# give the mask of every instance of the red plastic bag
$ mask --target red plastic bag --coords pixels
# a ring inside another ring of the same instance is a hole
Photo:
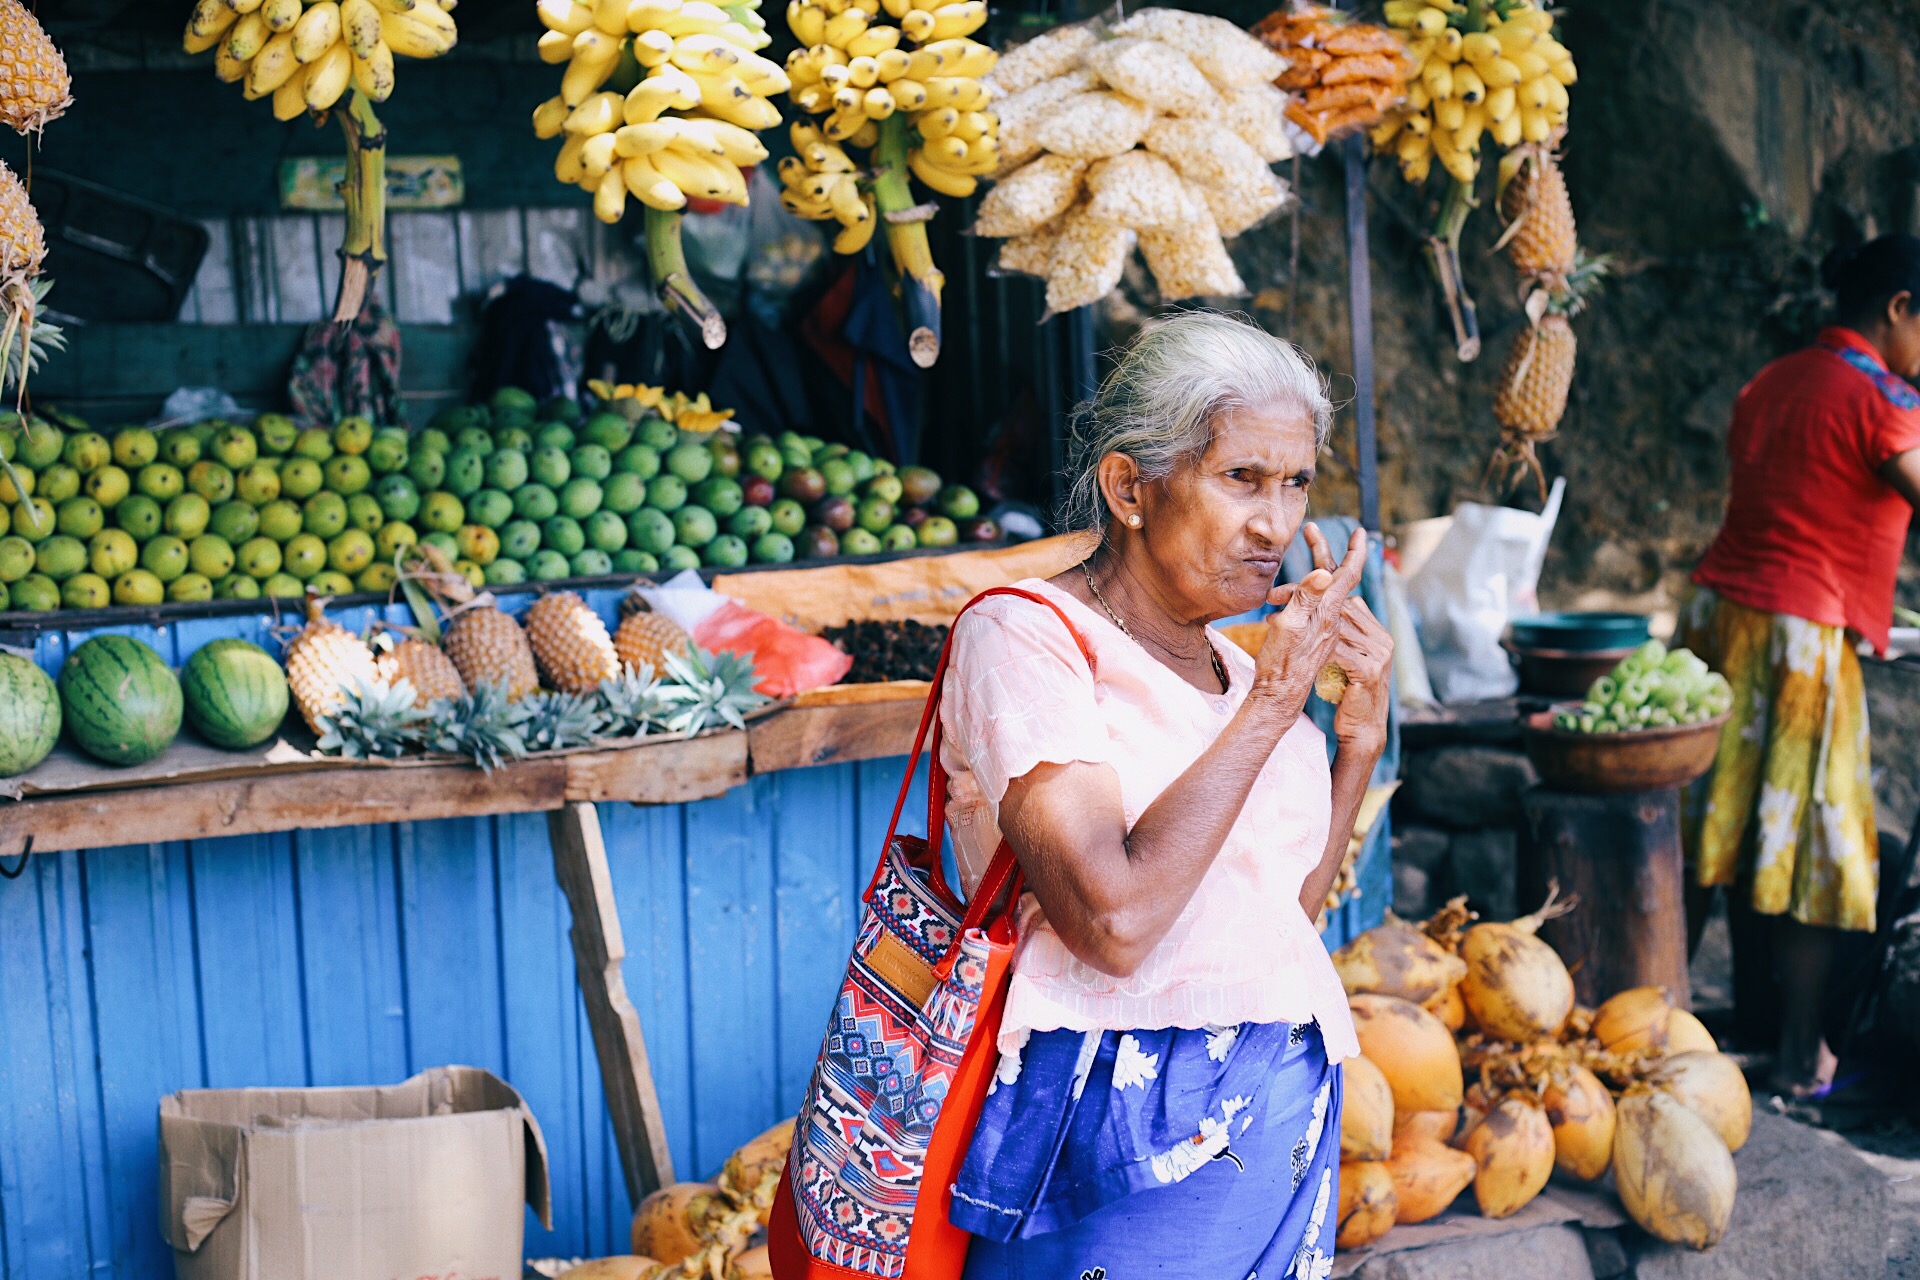
[[[839,683],[851,668],[853,659],[829,642],[729,599],[694,627],[692,639],[706,650],[742,653],[753,658],[758,676],[756,691],[777,699]]]

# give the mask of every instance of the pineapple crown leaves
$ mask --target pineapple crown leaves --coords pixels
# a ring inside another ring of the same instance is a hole
[[[616,738],[641,737],[664,728],[674,712],[676,701],[670,694],[669,687],[656,676],[650,664],[626,667],[619,675],[600,682],[596,694],[608,736]]]
[[[597,695],[556,692],[537,692],[521,701],[531,711],[522,735],[530,751],[556,751],[589,744],[602,736],[607,721]]]
[[[371,683],[356,680],[333,711],[319,718],[323,731],[316,745],[321,752],[354,759],[397,758],[421,740],[421,728],[428,715],[415,707],[416,691],[404,677],[390,684],[382,679]]]
[[[507,698],[505,687],[497,682],[477,686],[460,699],[436,699],[430,706],[425,745],[435,751],[467,757],[488,773],[508,760],[524,757],[529,750],[524,731],[535,709]]]
[[[711,652],[691,643],[685,654],[667,654],[664,659],[671,683],[667,693],[677,706],[665,727],[690,739],[718,721],[745,730],[745,715],[772,700],[754,689],[756,674],[751,658],[731,651]]]
[[[45,277],[25,282],[27,297],[16,322],[11,322],[4,346],[4,363],[0,370],[0,387],[23,393],[27,377],[40,369],[50,354],[66,349],[66,336],[61,327],[41,318],[42,306],[54,282]]]

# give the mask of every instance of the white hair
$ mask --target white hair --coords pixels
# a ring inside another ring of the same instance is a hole
[[[1324,446],[1332,425],[1333,408],[1323,379],[1302,351],[1242,318],[1208,310],[1183,312],[1142,331],[1131,342],[1094,397],[1075,408],[1070,424],[1069,486],[1062,506],[1064,529],[1105,529],[1110,514],[1096,476],[1099,463],[1108,454],[1119,453],[1133,459],[1144,481],[1159,480],[1207,449],[1217,417],[1238,408],[1296,408],[1313,422],[1316,453]]]

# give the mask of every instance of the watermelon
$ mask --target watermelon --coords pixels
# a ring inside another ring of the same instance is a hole
[[[141,641],[121,635],[102,635],[83,643],[70,654],[59,676],[58,687],[67,728],[76,745],[87,754],[109,764],[134,765],[153,759],[173,741],[181,724],[183,708],[180,683],[157,652]]]
[[[229,638],[212,641],[191,655],[180,674],[187,724],[210,744],[230,750],[244,750],[258,745],[275,735],[290,703],[287,680],[280,664],[261,648],[242,639]]]
[[[62,722],[60,702],[54,680],[30,660],[13,654],[0,654],[0,776],[12,777],[29,770],[45,758],[58,738]]]

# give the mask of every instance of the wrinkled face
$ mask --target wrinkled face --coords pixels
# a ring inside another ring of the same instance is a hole
[[[1316,449],[1312,418],[1300,409],[1257,408],[1232,409],[1214,420],[1211,443],[1198,457],[1140,490],[1141,536],[1152,558],[1197,617],[1216,619],[1244,612],[1262,604],[1278,573],[1281,559],[1306,517],[1309,489],[1315,474]]]

